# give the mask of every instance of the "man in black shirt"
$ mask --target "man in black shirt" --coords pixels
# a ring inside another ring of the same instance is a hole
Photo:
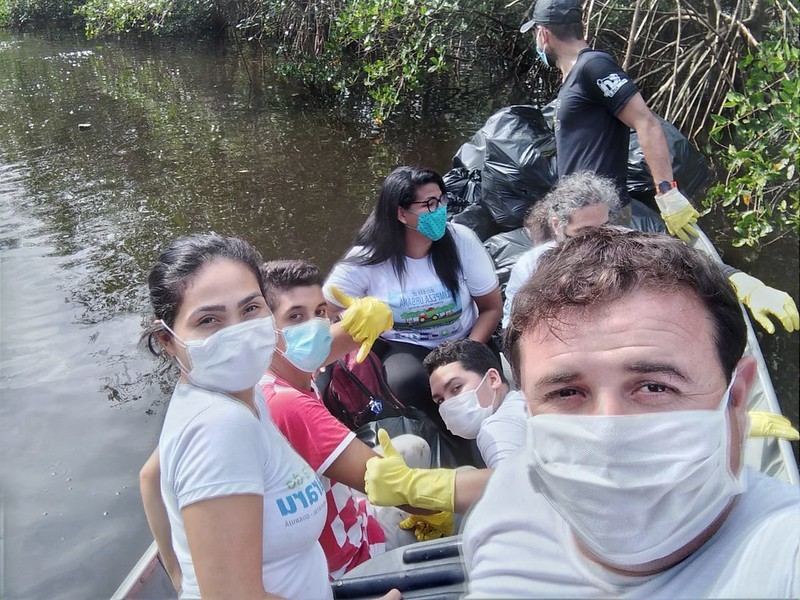
[[[669,232],[687,241],[698,234],[693,226],[699,214],[678,189],[674,181],[669,150],[659,121],[647,106],[633,81],[619,66],[609,54],[590,48],[584,39],[580,0],[536,0],[530,20],[522,25],[520,32],[532,31],[540,59],[549,67],[557,67],[562,71],[563,83],[556,102],[555,129],[558,175],[562,177],[578,171],[590,171],[613,179],[622,192],[626,189],[627,163],[630,129],[636,130],[642,150],[653,177],[657,192],[656,200]]]

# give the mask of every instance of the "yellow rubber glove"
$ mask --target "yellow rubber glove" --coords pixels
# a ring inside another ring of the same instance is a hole
[[[418,541],[427,541],[443,537],[447,537],[453,534],[455,528],[453,514],[449,512],[440,512],[429,515],[412,515],[399,523],[400,528],[406,530],[414,529],[414,535]]]
[[[405,504],[419,508],[440,511],[454,512],[455,480],[455,469],[412,469],[407,466],[403,457],[392,445],[388,433],[382,429],[377,433],[384,457],[373,457],[366,462],[365,483],[365,490],[371,503],[380,506],[397,506]]]
[[[762,281],[743,272],[737,272],[730,276],[729,280],[733,285],[739,300],[748,307],[756,321],[770,334],[774,333],[775,327],[768,317],[773,316],[783,325],[787,332],[791,332],[800,329],[800,315],[793,299],[787,293],[765,285]]]
[[[792,426],[791,422],[785,417],[779,414],[759,411],[749,411],[748,415],[750,423],[749,437],[770,437],[780,439],[786,439],[790,441],[796,441],[800,440],[800,432]]]
[[[357,342],[362,343],[356,358],[357,362],[362,362],[367,356],[373,344],[382,333],[393,328],[393,319],[391,310],[387,304],[380,300],[369,296],[357,299],[351,298],[333,285],[331,291],[336,301],[346,308],[340,323],[343,330],[347,333]]]
[[[699,214],[686,197],[676,188],[672,188],[667,193],[656,195],[655,199],[663,219],[670,234],[678,237],[686,243],[691,243],[690,237],[698,237],[699,233],[693,225],[697,222]]]

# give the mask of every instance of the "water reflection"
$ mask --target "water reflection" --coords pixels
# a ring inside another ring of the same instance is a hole
[[[408,117],[385,132],[353,121],[281,81],[266,81],[253,93],[246,71],[236,57],[217,47],[88,43],[76,37],[47,38],[0,33],[0,244],[2,251],[2,437],[2,482],[5,496],[6,594],[17,598],[51,597],[69,589],[69,596],[88,598],[108,596],[147,545],[148,535],[138,499],[136,472],[155,443],[173,375],[136,349],[140,329],[147,320],[144,279],[159,249],[177,235],[210,230],[241,236],[255,244],[266,258],[304,257],[327,269],[345,249],[372,206],[379,181],[397,164],[426,164],[446,171],[454,153],[497,107],[522,100],[511,89],[455,98],[452,94],[419,100],[426,105],[448,98],[434,119]],[[763,252],[747,270],[797,295],[797,254],[796,239]],[[771,337],[769,361],[796,423],[798,335]],[[752,255],[728,253],[729,263],[742,266]]]

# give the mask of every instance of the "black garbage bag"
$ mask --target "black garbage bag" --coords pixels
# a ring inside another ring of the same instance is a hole
[[[682,193],[690,199],[700,192],[708,179],[708,164],[706,159],[688,139],[672,124],[662,118],[658,117],[665,136],[672,160],[673,177]],[[654,206],[653,198],[655,194],[654,183],[650,170],[645,160],[636,132],[632,129],[629,146],[627,189],[629,194],[650,206]]]
[[[641,231],[647,232],[666,233],[666,227],[659,214],[643,203],[633,198],[630,204],[631,210],[631,219],[629,224],[630,228]]]
[[[556,99],[545,105],[540,109],[547,125],[551,132],[554,132],[555,124],[555,112]]]
[[[448,215],[453,215],[461,212],[469,206],[479,204],[482,198],[481,189],[481,173],[477,170],[470,171],[464,167],[451,169],[443,177],[446,190],[450,196],[447,208]]]
[[[704,155],[670,122],[656,115],[661,125],[670,153],[672,161],[673,176],[681,191],[690,199],[703,189],[709,175],[708,162]],[[650,170],[646,162],[635,130],[631,130],[629,146],[627,181],[626,187],[629,194],[649,206],[655,208],[653,197],[655,193],[654,184]],[[552,129],[554,122],[555,100],[542,107],[542,113],[548,126]],[[646,227],[642,230],[650,230]]]
[[[450,218],[451,222],[465,225],[474,231],[481,241],[484,241],[500,231],[501,230],[495,222],[489,210],[483,204],[475,204],[466,207],[464,210]]]
[[[529,208],[546,193],[556,183],[555,156],[555,139],[538,108],[527,105],[517,105],[504,108],[492,115],[468,143],[463,144],[453,159],[453,167],[481,171],[481,182],[482,204],[489,210],[494,220],[503,230],[508,231],[520,227]]]
[[[532,243],[526,228],[521,227],[511,231],[500,233],[491,237],[484,242],[484,246],[494,262],[497,275],[500,282],[501,291],[504,297],[505,288],[509,278],[511,270],[522,254],[531,249]]]

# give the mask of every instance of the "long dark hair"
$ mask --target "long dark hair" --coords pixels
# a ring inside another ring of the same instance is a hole
[[[356,264],[369,266],[390,262],[402,286],[405,274],[405,244],[406,226],[397,219],[398,208],[408,208],[416,198],[417,189],[429,183],[435,183],[445,194],[445,185],[441,176],[433,170],[421,167],[401,166],[391,172],[383,182],[377,204],[357,235],[354,245],[364,247],[365,251],[346,260]],[[448,226],[443,237],[433,242],[428,256],[439,279],[456,300],[459,288],[459,276],[463,270],[451,231]]]

